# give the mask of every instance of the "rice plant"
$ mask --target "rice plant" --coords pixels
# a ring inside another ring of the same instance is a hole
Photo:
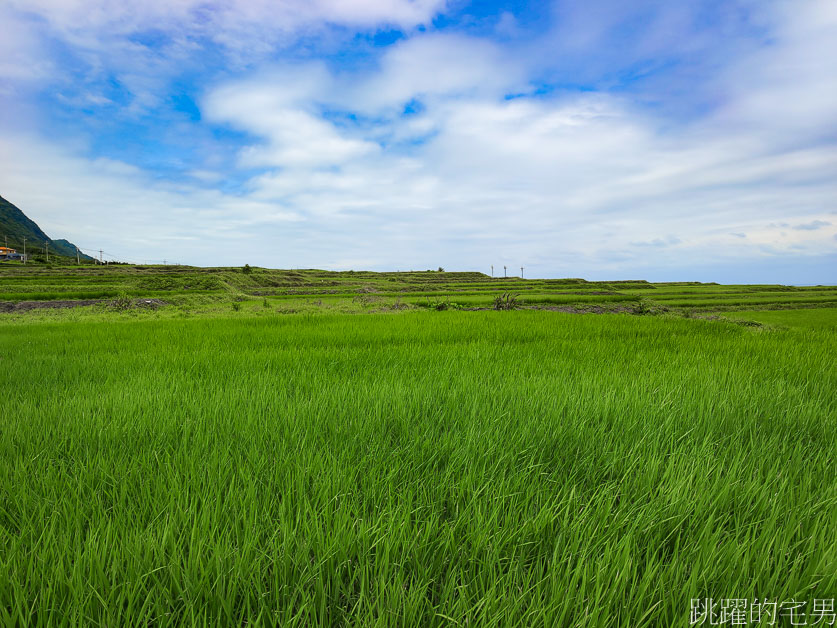
[[[833,326],[765,332],[714,320],[623,315],[585,316],[526,310],[504,313],[412,310],[396,314],[275,316],[254,308],[215,317],[161,320],[111,319],[0,325],[4,417],[0,442],[0,622],[4,625],[284,625],[687,626],[691,598],[831,599],[837,591],[837,486],[833,462],[837,444],[837,333]]]

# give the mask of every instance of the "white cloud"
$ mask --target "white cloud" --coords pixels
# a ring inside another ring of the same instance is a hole
[[[420,37],[392,49],[383,59],[376,75],[358,77],[356,90],[335,90],[347,77],[318,72],[285,72],[286,82],[272,86],[270,81],[235,82],[218,93],[235,93],[223,118],[235,127],[257,133],[283,149],[275,155],[263,152],[261,164],[282,168],[253,180],[252,196],[301,208],[313,219],[328,220],[372,243],[379,265],[393,265],[400,258],[422,260],[422,250],[443,251],[468,268],[493,255],[520,260],[545,273],[572,260],[590,267],[618,268],[640,262],[650,254],[636,243],[656,243],[655,259],[673,261],[683,257],[708,261],[722,255],[743,258],[803,250],[806,255],[824,255],[834,251],[830,230],[804,237],[762,228],[766,219],[818,220],[837,197],[837,145],[785,146],[782,126],[762,120],[757,133],[716,117],[680,130],[662,132],[652,119],[635,111],[625,100],[602,94],[553,99],[503,99],[500,95],[519,86],[520,75],[512,62],[486,82],[487,68],[498,67],[496,48],[459,37]],[[419,136],[426,140],[416,146],[381,147],[340,161],[313,153],[304,138],[301,146],[269,112],[281,116],[288,105],[327,104],[359,111],[390,111],[370,128],[359,125],[346,128],[321,120],[341,141],[366,143]],[[403,118],[393,112],[413,97],[425,101],[426,110]],[[293,163],[281,155],[304,150],[306,157]],[[451,59],[446,73],[438,69],[440,59]],[[254,115],[250,100],[262,103],[259,115]],[[746,242],[728,234],[747,232]],[[466,55],[450,54],[454,50],[468,50]]]
[[[214,260],[221,261],[217,252],[224,249],[227,263],[243,263],[255,231],[265,226],[286,225],[299,221],[300,215],[274,204],[226,195],[219,192],[186,185],[161,184],[152,180],[140,169],[125,163],[103,159],[89,160],[80,155],[81,151],[63,149],[28,135],[5,135],[0,138],[0,189],[4,198],[17,205],[51,237],[68,239],[83,248],[94,250],[102,249],[130,261],[160,260],[210,263]]]
[[[250,146],[241,154],[241,164],[245,167],[278,166],[291,167],[323,167],[335,165],[376,152],[379,146],[375,143],[343,136],[331,125],[316,114],[316,105],[308,101],[318,87],[330,79],[320,66],[306,66],[302,68],[291,68],[261,76],[257,79],[234,84],[218,90],[209,97],[204,105],[205,113],[212,120],[231,123],[238,128],[265,139],[262,143]]]
[[[765,133],[765,141],[787,146],[803,144],[818,140],[837,127],[837,74],[834,70],[834,61],[837,57],[837,3],[820,0],[811,0],[806,2],[778,3],[774,19],[777,30],[769,45],[732,63],[719,75],[714,87],[721,96],[722,103],[714,117],[713,123],[721,127],[732,127],[740,132],[749,131],[754,138]]]
[[[343,79],[339,99],[364,112],[375,112],[391,108],[400,108],[413,99],[420,100],[481,95],[485,97],[499,96],[507,91],[525,88],[524,68],[519,61],[508,58],[499,47],[489,42],[461,36],[430,34],[400,42],[391,47],[383,57],[379,71],[375,74],[358,81]]]
[[[70,88],[115,78],[131,94],[132,102],[122,115],[143,114],[161,105],[168,82],[183,71],[203,71],[206,54],[222,51],[225,71],[238,71],[252,67],[308,36],[325,45],[334,36],[329,27],[375,30],[388,25],[409,31],[430,21],[446,8],[447,0],[143,0],[137,3],[120,0],[6,0],[0,4],[0,77],[11,84],[0,84],[0,97],[15,94],[15,86]],[[66,66],[71,63],[76,67],[69,77]]]
[[[22,14],[34,14],[47,21],[53,28],[80,43],[87,38],[95,38],[106,32],[112,35],[122,35],[148,29],[168,29],[214,35],[226,32],[290,31],[314,24],[329,23],[368,27],[385,23],[408,28],[427,22],[446,7],[446,0],[234,0],[227,2],[216,0],[145,0],[141,2],[125,2],[121,0],[6,0],[9,7]],[[238,45],[252,45],[252,40]]]

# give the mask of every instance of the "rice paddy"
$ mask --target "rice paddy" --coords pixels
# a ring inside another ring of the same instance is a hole
[[[688,626],[692,598],[831,599],[837,594],[837,288],[491,279],[477,273],[372,273],[120,267],[79,269],[0,269],[0,298],[11,304],[0,316],[0,383],[5,413],[0,441],[0,623],[7,625],[169,625]],[[20,302],[105,298],[85,307],[18,309]],[[161,299],[161,307],[113,309],[110,295]],[[493,298],[508,290],[519,296],[518,311],[491,311]]]

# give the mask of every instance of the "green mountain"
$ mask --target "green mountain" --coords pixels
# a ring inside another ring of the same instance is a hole
[[[16,206],[0,196],[0,246],[5,246],[8,241],[8,246],[22,252],[25,236],[27,253],[33,254],[43,252],[48,242],[50,253],[70,257],[76,257],[76,246],[64,239],[54,240],[48,237],[38,225],[28,217]],[[82,258],[89,261],[94,258],[81,254]]]

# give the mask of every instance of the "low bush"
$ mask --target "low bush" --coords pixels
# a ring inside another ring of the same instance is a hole
[[[116,298],[111,301],[111,307],[116,310],[123,311],[130,309],[133,305],[133,300],[126,292],[120,292]]]
[[[496,297],[493,302],[493,309],[498,310],[514,310],[519,306],[518,301],[518,295],[513,295],[510,293],[505,293]]]

